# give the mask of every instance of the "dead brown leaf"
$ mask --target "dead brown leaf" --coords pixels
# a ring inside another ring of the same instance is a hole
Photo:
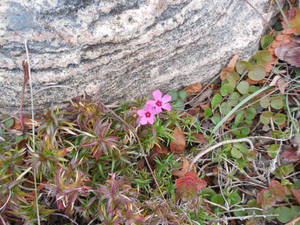
[[[177,126],[174,130],[174,142],[173,140],[170,144],[170,148],[171,152],[173,152],[177,154],[182,154],[185,149],[186,142],[185,140],[185,136],[182,130],[178,129],[178,127]]]
[[[192,136],[196,138],[197,142],[202,143],[207,143],[208,142],[206,138],[205,138],[203,134],[197,133],[193,133]]]
[[[239,57],[239,54],[234,55],[233,57],[225,68],[222,69],[220,76],[221,80],[225,80],[227,78],[228,74],[229,73],[234,72],[235,66],[237,61]]]
[[[23,120],[24,124],[24,128],[27,129],[31,129],[32,127],[32,118],[30,117],[24,117]],[[14,119],[14,124],[12,128],[10,129],[18,130],[22,130],[22,126],[20,120],[15,118]],[[40,119],[35,118],[33,123],[35,127],[37,127],[39,122],[40,122]]]
[[[176,170],[171,172],[172,175],[179,177],[183,177],[185,173],[187,173],[189,171],[189,167],[190,163],[189,162],[186,158],[182,157],[183,161],[182,165],[180,170]]]
[[[246,82],[248,82],[248,84],[252,85],[253,84],[264,83],[265,81],[264,80],[256,81],[253,80],[249,78],[248,79],[247,77]]]
[[[153,151],[157,152],[162,154],[163,153],[167,154],[168,152],[168,148],[162,145],[156,145],[153,147]]]
[[[285,92],[285,88],[287,87],[287,85],[283,78],[280,78],[282,77],[278,75],[274,77],[269,86],[277,86],[282,94],[286,93]]]
[[[183,90],[189,95],[195,94],[200,92],[202,89],[202,85],[201,83],[198,83],[190,85]]]

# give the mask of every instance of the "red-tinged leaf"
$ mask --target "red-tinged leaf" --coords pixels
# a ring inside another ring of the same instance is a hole
[[[268,188],[266,189],[264,189],[257,194],[257,204],[263,208],[264,209],[270,209],[276,202],[277,201],[282,201],[284,198],[287,192],[286,187],[282,186],[279,181],[274,180],[272,181],[271,181]]]
[[[294,42],[290,42],[290,43],[282,45],[279,47],[275,49],[275,53],[278,58],[285,61],[293,66],[298,67],[300,67],[300,45]]]
[[[177,126],[174,130],[174,142],[173,140],[170,144],[170,148],[171,152],[173,152],[177,154],[182,154],[185,149],[186,142],[185,140],[185,136],[182,130],[179,130]]]
[[[283,200],[285,196],[287,191],[285,186],[282,186],[279,181],[274,180],[272,181],[271,181],[268,189],[272,192],[273,199],[278,201],[282,201]]]
[[[202,90],[202,85],[201,83],[198,83],[190,85],[189,86],[184,89],[184,91],[188,94],[186,95],[190,95],[198,93]]]
[[[266,210],[271,208],[275,202],[270,191],[267,189],[265,189],[257,193],[257,195],[256,199],[257,203],[261,208],[266,209]]]
[[[291,187],[291,191],[293,195],[300,206],[300,191],[296,189],[293,187]]]
[[[188,172],[190,164],[188,160],[187,159],[183,157],[183,162],[181,168],[181,170],[176,170],[171,172],[172,175],[179,177],[184,177],[184,175]]]
[[[205,188],[207,184],[205,180],[200,179],[194,171],[189,171],[191,172],[188,172],[184,175],[185,176],[175,180],[175,183],[176,187],[183,198],[184,197],[191,198],[196,196],[198,192],[199,192]]]
[[[291,162],[298,161],[300,158],[296,153],[295,151],[290,151],[286,150],[282,155],[281,157],[285,160],[289,162]]]

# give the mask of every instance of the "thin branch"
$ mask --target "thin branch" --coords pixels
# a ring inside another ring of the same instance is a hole
[[[248,0],[244,0],[249,6],[255,10],[257,14],[261,17],[266,25],[268,25],[269,29],[270,27],[271,32],[275,34],[277,32],[275,32],[270,24],[263,16]]]
[[[24,42],[26,53],[26,55],[28,67],[28,72],[30,89],[31,103],[31,108],[32,126],[32,139],[33,149],[35,149],[35,135],[34,116],[34,107],[33,96],[32,79],[31,74],[30,61],[28,48],[27,44],[27,40],[26,38]],[[37,172],[35,168],[34,171],[34,181],[35,193],[36,209],[37,219],[38,225],[42,224],[40,222],[39,207],[37,189],[37,185],[36,176]]]
[[[251,150],[254,150],[254,146],[252,142],[249,138],[239,138],[241,139],[227,140],[223,141],[209,148],[204,150],[199,153],[198,154],[192,161],[189,168],[191,170],[193,166],[201,157],[219,147],[226,144],[236,143],[243,142],[248,142],[251,148]]]

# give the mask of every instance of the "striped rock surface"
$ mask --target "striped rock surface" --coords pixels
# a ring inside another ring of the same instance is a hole
[[[149,95],[154,90],[159,88],[163,91],[176,89],[214,77],[236,52],[243,58],[249,58],[258,48],[260,39],[266,27],[261,16],[270,21],[276,10],[269,5],[270,0],[248,0],[256,10],[250,7],[245,0],[88,0],[1,0],[0,5],[0,113],[17,113],[19,106],[23,80],[22,61],[26,59],[26,55],[24,41],[27,39],[29,52],[35,109],[40,110],[51,105],[61,105],[67,103],[70,98],[80,95],[85,91],[89,94],[100,98],[105,102],[113,102],[120,99],[130,100],[142,95]],[[30,94],[28,83],[25,93],[24,111],[30,111]]]

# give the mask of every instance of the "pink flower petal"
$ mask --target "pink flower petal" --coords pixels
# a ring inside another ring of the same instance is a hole
[[[153,107],[154,105],[155,107],[155,102],[157,101],[152,100],[148,100],[146,103],[146,104],[145,108],[149,106]]]
[[[155,100],[161,100],[162,96],[162,94],[160,90],[157,90],[152,93],[152,94]]]
[[[149,117],[148,120],[149,123],[152,124],[154,123],[155,119],[154,117]]]
[[[163,105],[162,108],[168,111],[172,110],[171,109],[171,105],[168,103],[167,103]]]
[[[172,100],[170,99],[173,98],[169,95],[167,94],[162,97],[162,102],[164,103],[166,103]]]
[[[144,110],[138,110],[137,113],[140,117],[144,116],[145,112]]]
[[[142,126],[143,125],[147,124],[147,118],[146,117],[142,117],[142,119],[141,117],[139,122]]]

